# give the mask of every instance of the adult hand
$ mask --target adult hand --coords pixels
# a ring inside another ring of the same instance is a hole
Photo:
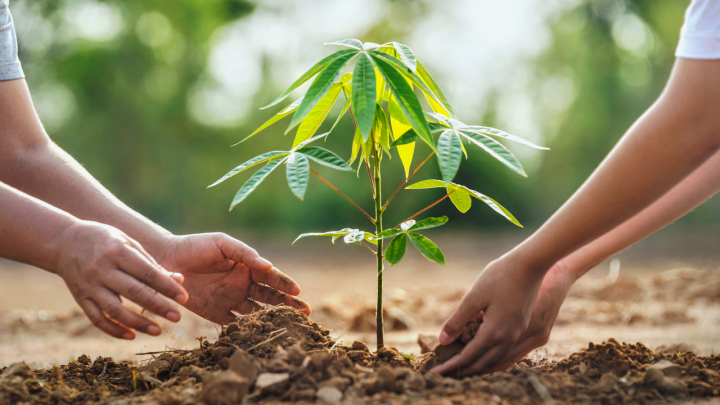
[[[541,282],[543,273],[534,271],[528,271],[513,260],[512,256],[506,255],[488,265],[480,274],[454,314],[445,322],[439,337],[440,343],[446,345],[456,340],[461,334],[466,324],[472,320],[478,312],[484,311],[483,321],[475,336],[458,355],[433,369],[439,373],[463,376],[485,372],[499,365],[516,344],[528,326]]]
[[[181,273],[185,278],[183,286],[187,289],[190,298],[184,305],[193,312],[213,322],[225,324],[235,321],[235,317],[230,311],[246,314],[260,308],[257,302],[275,305],[282,304],[296,308],[309,315],[311,311],[307,304],[295,296],[301,293],[299,286],[289,277],[272,266],[270,262],[259,256],[256,251],[238,240],[221,233],[210,233],[182,236],[172,236],[167,239],[165,253],[161,260],[162,266],[171,271]]]
[[[176,307],[158,295],[155,291],[180,303],[187,301],[189,295],[181,285],[182,276],[169,273],[160,267],[150,255],[135,241],[114,227],[90,221],[79,221],[64,230],[58,239],[58,252],[54,272],[63,278],[73,296],[93,324],[110,335],[119,338],[134,339],[136,330],[155,336],[160,334],[162,330],[158,323],[145,317],[122,304],[122,296],[144,308],[173,322],[180,321],[180,313]]]

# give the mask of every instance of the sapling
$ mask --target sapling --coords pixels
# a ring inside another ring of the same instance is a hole
[[[465,145],[476,145],[516,173],[527,176],[519,160],[496,139],[504,139],[538,149],[547,149],[495,128],[465,124],[456,117],[448,101],[434,80],[409,47],[394,41],[384,44],[364,43],[353,38],[327,44],[346,48],[327,56],[312,67],[266,108],[274,106],[282,101],[305,82],[315,77],[304,96],[288,105],[240,142],[245,141],[286,116],[293,115],[286,132],[298,127],[290,150],[268,152],[255,157],[238,166],[210,186],[216,185],[254,166],[263,165],[242,186],[233,199],[230,209],[244,200],[272,172],[284,163],[289,187],[298,198],[303,200],[311,172],[360,210],[375,227],[374,232],[346,228],[336,231],[302,234],[296,240],[312,236],[329,236],[332,242],[341,237],[345,243],[363,244],[377,257],[377,348],[383,347],[383,280],[384,260],[392,266],[399,263],[404,256],[409,242],[427,259],[445,265],[445,257],[437,245],[418,232],[446,224],[447,217],[430,217],[415,221],[423,212],[447,198],[464,214],[471,208],[472,198],[476,198],[517,226],[522,226],[511,213],[490,197],[453,182],[463,156],[467,157]],[[438,163],[442,179],[424,180],[406,187],[410,189],[443,188],[444,196],[394,227],[385,227],[383,215],[394,197],[417,171],[434,155]],[[367,170],[374,203],[374,217],[313,169],[310,162],[343,171]],[[348,163],[331,151],[310,144],[332,134],[338,122],[349,111],[355,129],[351,148]],[[400,157],[405,173],[405,179],[385,201],[382,196],[382,158],[394,152]],[[329,132],[315,135],[338,99],[344,100],[342,110]],[[427,145],[430,153],[412,169],[412,162],[418,142]],[[422,95],[431,111],[424,112],[418,94]],[[354,69],[345,67],[355,60]],[[385,240],[391,238],[390,242],[385,248]],[[357,169],[351,167],[357,159]]]

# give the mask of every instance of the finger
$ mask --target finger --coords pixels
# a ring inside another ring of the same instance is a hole
[[[481,300],[477,299],[471,289],[471,291],[463,300],[458,308],[445,323],[440,333],[439,338],[440,344],[447,345],[455,341],[461,334],[466,326],[479,312],[483,310],[486,305]]]
[[[165,270],[149,261],[137,250],[127,245],[127,249],[123,249],[117,257],[117,265],[124,271],[160,293],[172,299],[181,304],[185,303],[188,298],[188,294],[182,286],[167,275]]]
[[[506,351],[511,349],[519,338],[519,334],[513,337],[507,333],[503,333],[503,329],[494,320],[491,311],[488,311],[484,321],[478,330],[476,335],[463,349],[460,353],[432,370],[442,374],[448,374],[470,366],[474,364],[490,350],[496,351],[496,347],[503,347]],[[511,324],[510,320],[505,319],[503,323],[509,322]]]
[[[484,355],[474,363],[468,367],[459,370],[459,377],[461,377],[488,372],[489,369],[498,364],[498,361],[502,359],[505,353],[512,348],[512,345],[504,344],[502,345],[493,347],[483,354]]]
[[[308,304],[296,297],[284,293],[264,285],[253,283],[249,288],[247,297],[255,301],[272,305],[277,305],[281,304],[298,309],[305,313],[306,315],[310,315],[311,311]]]
[[[181,317],[179,310],[169,302],[157,294],[145,285],[133,277],[119,270],[113,270],[108,272],[105,284],[107,288],[137,304],[143,308],[148,310],[173,322],[178,322]]]
[[[162,331],[161,325],[145,317],[140,315],[123,305],[119,297],[111,291],[105,288],[100,288],[96,293],[95,301],[106,315],[106,316],[123,325],[137,330],[152,336],[158,336]]]
[[[497,365],[487,371],[489,373],[506,369],[517,363],[533,350],[544,345],[547,339],[541,336],[534,336],[523,340],[515,345],[509,353],[500,360],[498,361]]]
[[[103,313],[99,306],[91,299],[87,299],[80,301],[78,303],[90,320],[96,327],[109,335],[120,339],[133,340],[136,336],[134,331],[107,318]]]
[[[258,255],[257,251],[240,241],[224,234],[217,234],[215,237],[215,241],[223,254],[228,258],[238,263],[242,263],[252,271],[268,271],[272,269],[272,263]]]
[[[125,235],[122,235],[125,237],[127,244],[135,249],[151,263],[156,266],[159,266],[161,271],[162,271],[177,282],[181,284],[184,282],[184,277],[182,274],[168,271],[158,264],[154,257],[151,256],[138,242],[131,238]]]
[[[252,280],[258,283],[264,284],[279,291],[292,295],[300,295],[301,290],[297,283],[288,276],[273,266],[269,271],[252,271],[251,276]]]

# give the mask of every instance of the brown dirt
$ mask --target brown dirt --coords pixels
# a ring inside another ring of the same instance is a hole
[[[391,347],[372,353],[364,343],[357,341],[348,346],[331,340],[329,331],[293,309],[276,307],[242,317],[222,330],[214,344],[200,337],[197,349],[148,353],[153,357],[139,365],[100,357],[94,360],[84,355],[66,365],[37,371],[22,363],[14,363],[0,372],[0,404],[133,404],[146,403],[169,404],[214,404],[302,402],[335,403],[464,403],[551,404],[590,403],[609,404],[662,403],[720,395],[720,356],[698,357],[688,347],[664,348],[663,352],[654,352],[640,343],[632,344],[620,343],[612,339],[602,344],[595,344],[558,362],[545,360],[534,362],[528,359],[504,372],[462,379],[446,378],[428,370],[438,357],[450,355],[447,347],[440,346],[417,361]],[[478,318],[456,344],[460,348],[473,337],[482,320]]]

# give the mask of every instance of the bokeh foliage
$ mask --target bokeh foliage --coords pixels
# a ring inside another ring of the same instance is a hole
[[[32,28],[20,32],[21,57],[31,89],[39,102],[46,82],[60,83],[73,94],[74,108],[68,119],[56,127],[47,125],[53,139],[83,164],[97,178],[128,205],[175,232],[243,228],[290,235],[299,231],[362,225],[362,215],[346,207],[347,202],[314,178],[309,181],[313,190],[301,204],[293,196],[279,173],[266,180],[277,184],[274,192],[256,193],[233,212],[226,211],[228,198],[246,178],[207,190],[206,186],[243,160],[268,150],[282,150],[290,140],[282,137],[283,125],[229,149],[275,113],[260,109],[290,84],[265,75],[250,108],[253,112],[236,124],[223,127],[201,125],[188,113],[188,96],[205,78],[212,34],[223,25],[249,17],[257,5],[243,0],[196,1],[127,0],[113,3],[121,11],[125,24],[121,35],[101,43],[77,37],[52,41],[40,53],[22,35],[34,35]],[[674,61],[673,53],[687,2],[668,0],[620,2],[608,1],[581,2],[552,19],[550,47],[535,61],[530,87],[539,105],[552,94],[543,94],[543,79],[558,74],[571,78],[576,93],[571,104],[548,125],[541,126],[545,138],[539,143],[549,147],[527,180],[508,172],[500,163],[479,153],[464,163],[455,181],[491,195],[506,206],[523,224],[539,225],[584,181],[632,122],[652,103],[662,89]],[[620,46],[616,29],[618,7],[642,20],[653,42],[649,50],[634,52]],[[70,1],[41,2],[14,0],[10,9],[23,7],[43,16],[53,38],[60,32]],[[488,209],[465,214],[451,213],[450,226],[481,230],[513,229]],[[161,13],[173,27],[170,38],[152,46],[140,37],[139,20],[146,17],[145,26],[158,26],[146,18],[150,12]],[[368,41],[400,40],[413,47],[403,31],[381,18],[362,35],[354,35]],[[359,180],[342,181],[354,173],[327,173],[328,179],[339,186],[356,201],[370,208],[372,203]],[[423,193],[402,192],[395,201],[403,213],[421,208],[439,197]],[[477,117],[459,117],[467,121],[501,128],[496,111],[499,88]],[[428,12],[423,2],[389,1],[391,10],[406,11],[402,20],[410,27],[416,17]],[[339,134],[323,146],[349,158],[342,135],[353,137],[352,124],[347,116],[335,130]],[[697,223],[718,220],[719,211],[708,206],[693,214]],[[399,159],[393,159],[394,175],[384,181],[390,190],[404,175]],[[439,177],[437,166],[427,165],[423,178]],[[51,109],[63,109],[64,98],[50,98]],[[390,223],[404,219],[399,216],[387,212]],[[462,99],[449,99],[454,107],[463,103]],[[440,208],[431,215],[454,210]],[[15,13],[16,21],[28,13]]]

